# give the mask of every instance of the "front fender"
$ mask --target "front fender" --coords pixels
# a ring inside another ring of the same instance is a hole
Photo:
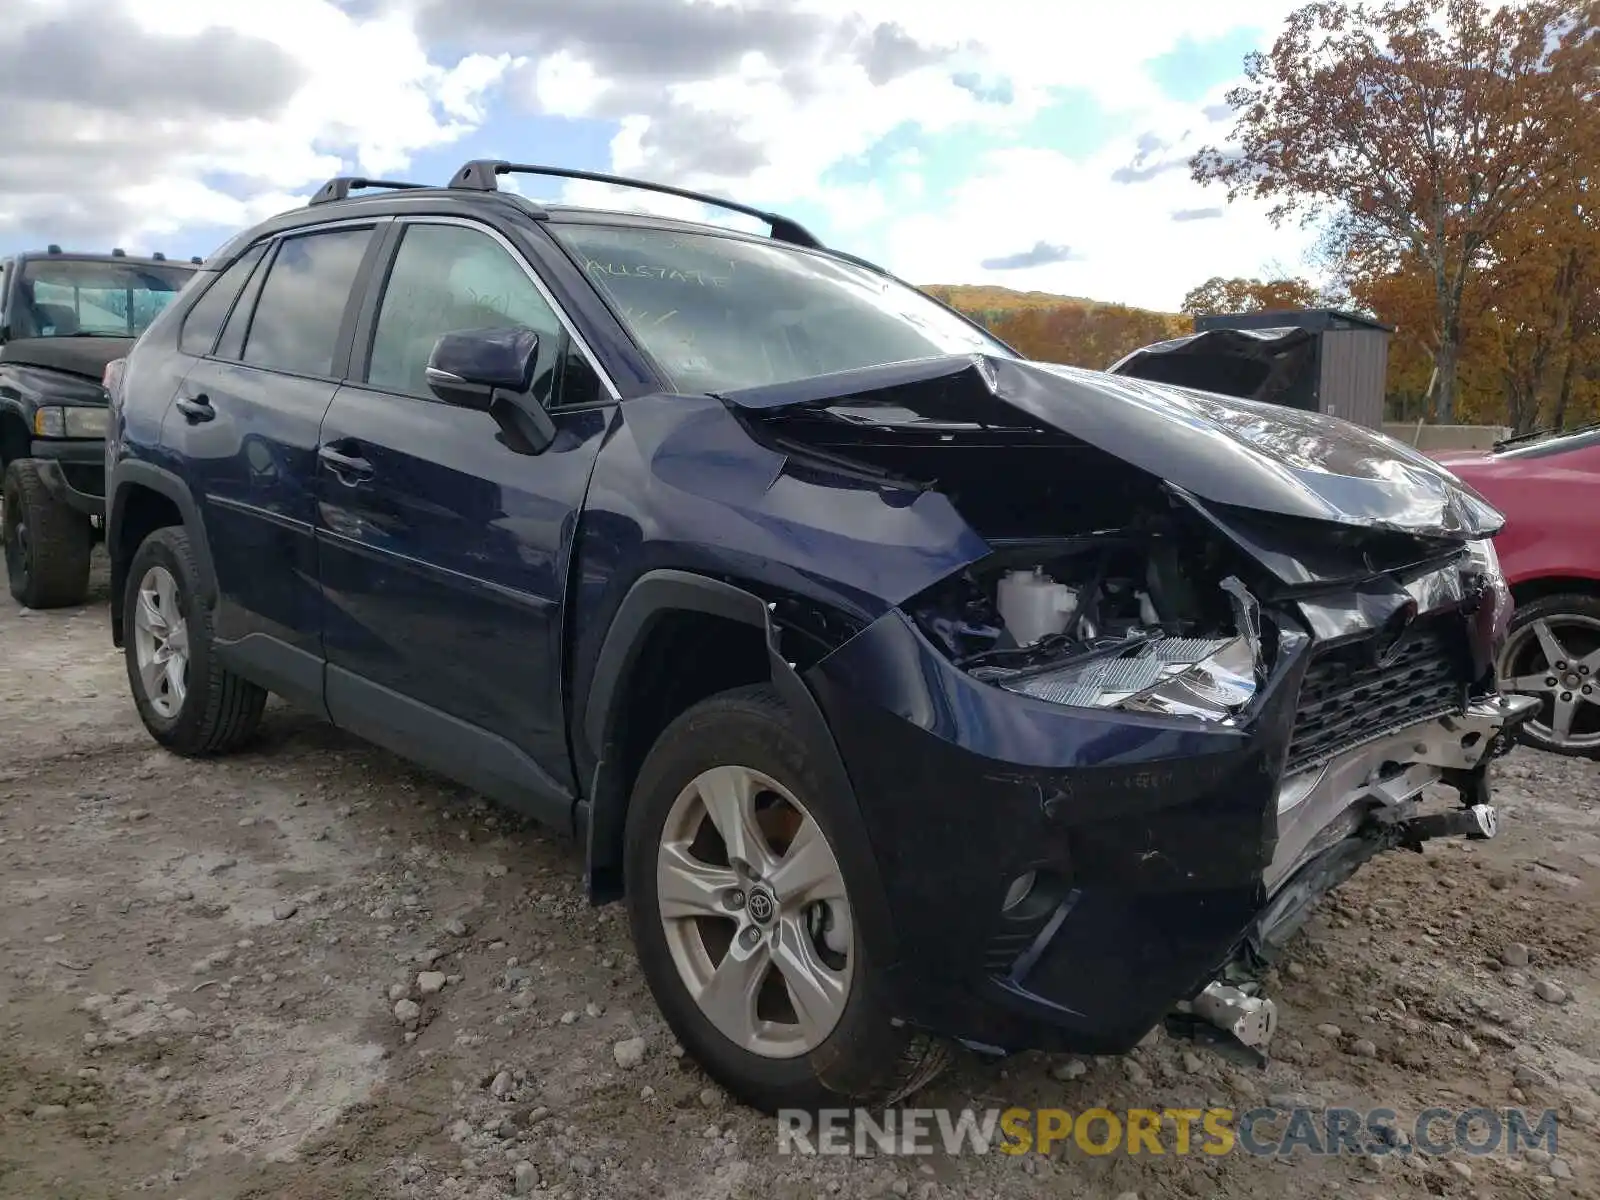
[[[170,501],[178,511],[189,539],[199,578],[199,600],[208,607],[214,605],[217,594],[216,575],[202,516],[186,484],[174,473],[148,463],[134,460],[125,460],[115,464],[107,481],[106,511],[107,515],[106,545],[111,561],[111,616],[113,645],[122,648],[123,600],[128,556],[121,553],[123,526],[127,516],[129,501],[140,489],[147,489]]]
[[[601,903],[620,895],[612,882],[619,874],[622,837],[629,797],[617,760],[615,733],[627,694],[624,681],[656,622],[677,611],[703,613],[760,629],[767,647],[769,681],[784,701],[827,786],[847,799],[851,827],[836,850],[857,887],[851,899],[855,917],[879,955],[892,962],[895,938],[881,876],[854,787],[832,733],[811,689],[778,651],[778,634],[767,605],[758,595],[726,582],[672,568],[648,571],[628,589],[602,645],[583,721],[583,735],[595,748],[597,763],[587,797],[579,805],[579,825],[585,844],[585,885],[592,902]]]

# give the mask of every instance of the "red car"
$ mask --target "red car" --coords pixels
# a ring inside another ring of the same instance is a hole
[[[1599,422],[1560,434],[1541,433],[1501,442],[1490,452],[1436,452],[1430,455],[1481,493],[1507,517],[1507,524],[1493,541],[1517,605],[1500,663],[1503,690],[1540,696],[1546,703],[1522,728],[1528,744],[1557,753],[1600,758],[1600,426]]]

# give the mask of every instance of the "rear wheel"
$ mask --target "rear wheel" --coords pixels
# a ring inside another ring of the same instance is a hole
[[[257,728],[268,693],[228,671],[215,658],[209,610],[199,600],[199,577],[185,529],[167,526],[151,533],[135,553],[128,571],[123,611],[125,660],[132,693],[144,725],[158,742],[177,753],[192,756],[223,754],[245,745]]]
[[[1516,609],[1499,664],[1500,687],[1503,691],[1534,696],[1542,701],[1541,709],[1521,727],[1522,740],[1537,748],[1559,754],[1600,758],[1600,599],[1579,593],[1547,597]]]
[[[944,1045],[891,1023],[873,951],[856,918],[854,892],[839,841],[847,828],[839,798],[824,787],[775,692],[764,686],[728,691],[694,706],[664,731],[640,772],[628,814],[626,856],[627,892],[634,937],[647,979],[669,1025],[705,1070],[743,1101],[765,1111],[888,1101],[907,1095],[933,1078],[948,1059]]]
[[[18,603],[36,610],[80,605],[87,595],[94,531],[88,518],[56,500],[47,489],[35,461],[24,459],[12,462],[5,471],[3,486],[3,538],[9,590]]]

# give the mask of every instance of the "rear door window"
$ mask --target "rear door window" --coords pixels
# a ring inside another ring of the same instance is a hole
[[[221,329],[235,301],[265,250],[264,244],[252,248],[218,277],[193,305],[185,317],[180,338],[180,348],[186,353],[203,356],[211,353]]]
[[[335,354],[351,292],[373,232],[370,228],[328,230],[284,239],[269,267],[244,342],[243,361],[251,365],[294,374],[324,377],[333,375]]]

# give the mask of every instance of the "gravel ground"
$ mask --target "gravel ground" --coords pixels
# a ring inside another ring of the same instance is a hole
[[[1375,861],[1309,923],[1275,992],[1284,1011],[1272,1066],[1244,1071],[1203,1050],[1158,1036],[1126,1060],[1013,1059],[998,1066],[965,1059],[915,1102],[923,1106],[1201,1107],[1296,1102],[1398,1110],[1523,1104],[1560,1112],[1559,1156],[1253,1158],[1246,1155],[984,1155],[847,1159],[780,1156],[774,1123],[727,1101],[674,1047],[637,970],[620,909],[585,906],[575,849],[488,808],[471,795],[284,707],[271,708],[258,747],[231,760],[194,764],[159,751],[139,726],[107,628],[103,563],[91,603],[79,610],[29,614],[0,594],[0,1197],[102,1198],[140,1192],[187,1199],[544,1196],[553,1198],[940,1197],[1596,1196],[1600,1173],[1596,966],[1600,861],[1600,767],[1519,750],[1496,767],[1504,832],[1490,845],[1444,844]]]

